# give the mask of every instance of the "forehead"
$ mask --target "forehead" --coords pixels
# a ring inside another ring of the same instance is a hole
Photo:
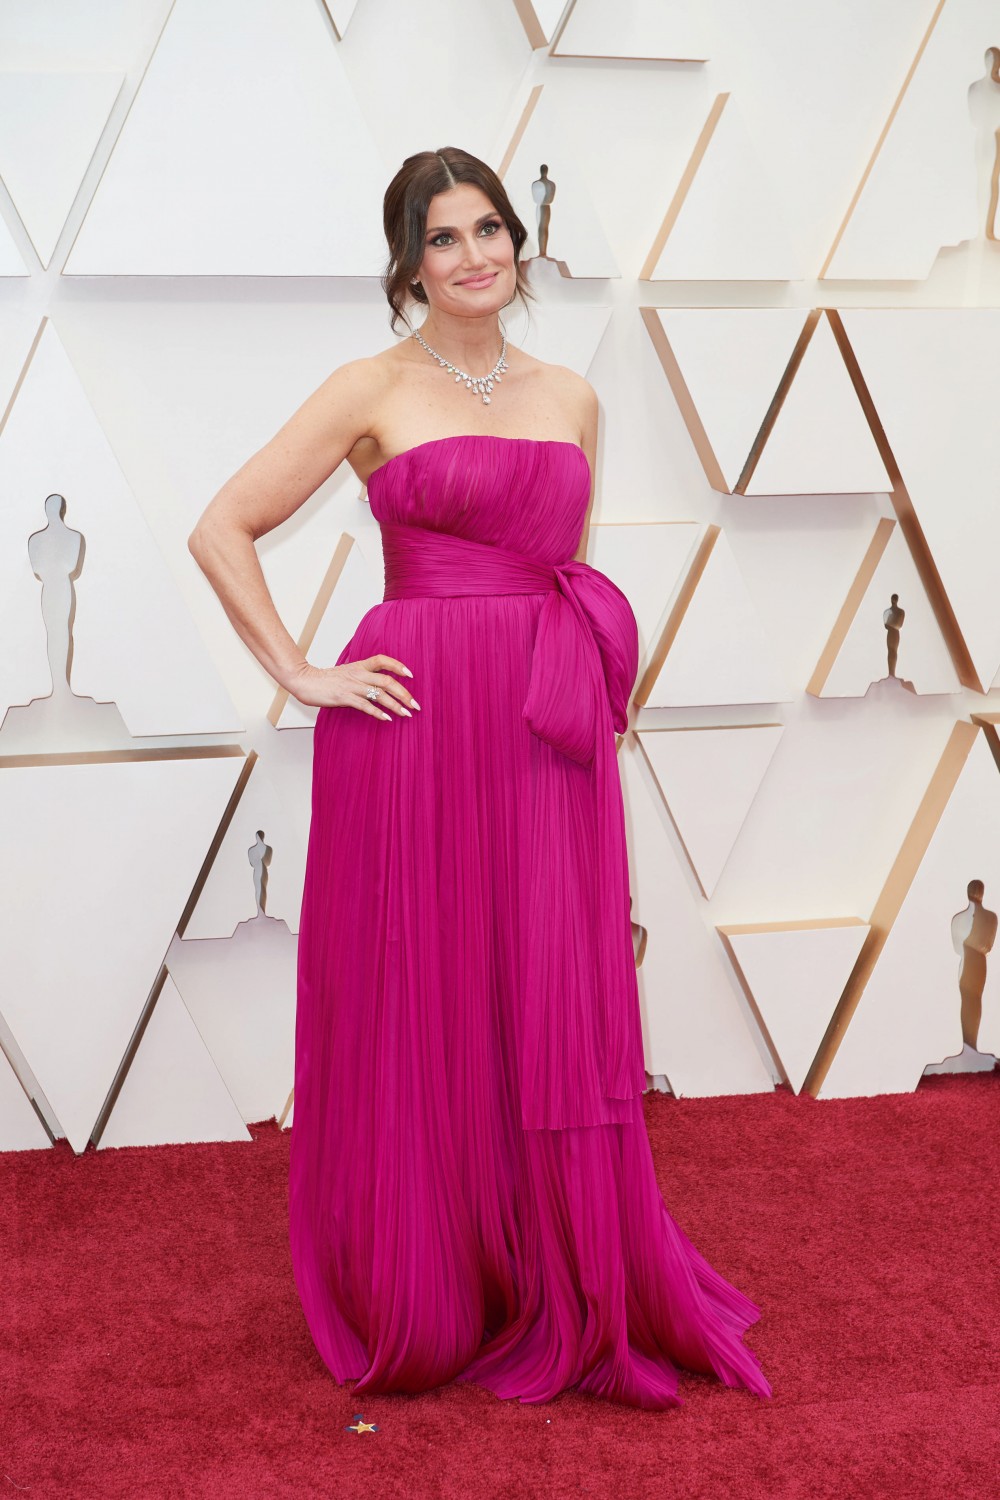
[[[427,221],[428,228],[472,226],[477,219],[496,211],[494,205],[486,193],[477,185],[464,183],[435,195],[428,204]]]

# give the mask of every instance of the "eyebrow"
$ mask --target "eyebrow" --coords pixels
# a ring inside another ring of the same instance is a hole
[[[451,226],[445,225],[432,229],[428,229],[426,233],[434,235],[446,231],[450,231],[454,230],[456,226]],[[476,227],[488,219],[497,215],[498,211],[493,209],[478,218],[475,222]]]

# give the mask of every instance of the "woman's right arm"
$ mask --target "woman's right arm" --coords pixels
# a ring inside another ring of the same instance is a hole
[[[309,397],[264,447],[250,457],[212,498],[188,539],[188,548],[210,582],[237,633],[276,682],[303,703],[315,706],[349,706],[381,718],[391,717],[364,696],[369,684],[381,687],[380,702],[402,715],[413,702],[406,688],[390,672],[413,675],[405,664],[384,654],[325,668],[311,666],[282,622],[269,592],[256,550],[255,541],[288,519],[340,465],[360,437],[368,435],[382,377],[372,360],[356,360],[339,368]]]

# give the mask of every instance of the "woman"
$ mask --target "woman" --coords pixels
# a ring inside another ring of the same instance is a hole
[[[623,731],[639,660],[635,616],[615,584],[585,563],[596,451],[597,397],[585,379],[507,345],[499,314],[525,287],[518,257],[527,235],[492,169],[457,148],[408,157],[385,193],[384,226],[391,253],[385,284],[394,329],[407,295],[428,308],[422,327],[392,349],[340,367],[214,498],[189,543],[242,637],[272,675],[304,704],[315,706],[312,818],[300,928],[294,1122],[290,1150],[290,1239],[295,1279],[312,1337],[330,1372],[359,1392],[420,1391],[456,1378],[535,1403],[572,1387],[649,1409],[678,1405],[679,1365],[768,1396],[771,1388],[741,1336],[760,1310],[707,1263],[671,1218],[658,1190],[641,1106],[644,1072],[615,730]],[[331,668],[306,661],[276,616],[252,544],[300,506],[345,458],[365,484],[382,536],[386,588]]]

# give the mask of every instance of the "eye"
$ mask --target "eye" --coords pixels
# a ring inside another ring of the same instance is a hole
[[[487,221],[481,226],[481,230],[491,229],[498,232],[502,227],[502,221],[496,219],[492,219]],[[450,239],[452,238],[448,233],[443,231],[429,242],[433,246],[437,246],[442,239]],[[495,235],[490,235],[486,237],[495,237]]]

